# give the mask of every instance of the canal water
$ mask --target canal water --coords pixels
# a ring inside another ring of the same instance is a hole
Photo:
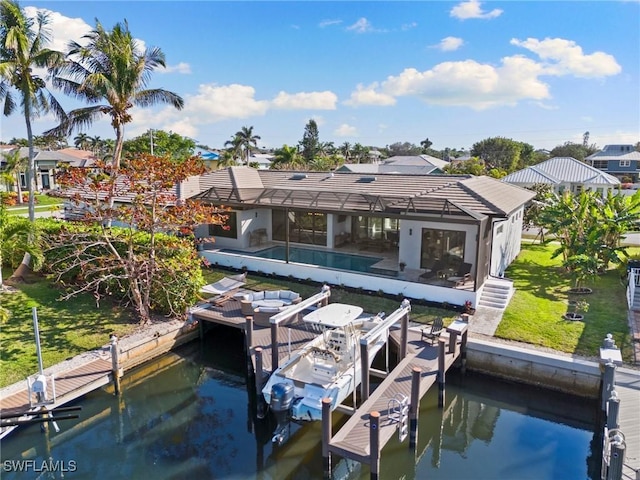
[[[281,446],[271,444],[274,419],[254,420],[254,400],[247,385],[241,332],[218,327],[208,333],[204,343],[196,342],[128,374],[123,380],[123,394],[117,399],[112,392],[100,390],[86,396],[77,403],[82,406],[79,419],[59,421],[60,432],[42,433],[39,425],[23,428],[1,443],[2,479],[57,478],[80,479],[322,479],[320,424],[290,425],[287,441]],[[415,454],[395,438],[382,450],[380,479],[586,479],[599,477],[599,438],[595,433],[597,403],[574,397],[497,381],[491,378],[467,373],[463,376],[448,374],[445,409],[437,409],[437,389],[426,395],[421,402],[418,448]],[[334,479],[369,479],[368,467],[334,457]]]

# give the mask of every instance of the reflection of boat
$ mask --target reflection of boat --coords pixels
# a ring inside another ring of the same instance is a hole
[[[293,419],[306,421],[321,420],[322,414],[322,398],[330,398],[332,410],[342,403],[355,389],[361,383],[360,338],[383,321],[383,313],[374,317],[358,318],[362,312],[362,308],[350,305],[334,303],[321,308],[305,316],[304,321],[320,334],[306,345],[273,373],[262,391],[264,398],[275,413],[287,411]],[[369,359],[371,363],[377,353],[387,340],[388,329],[380,329],[379,334],[369,342]]]

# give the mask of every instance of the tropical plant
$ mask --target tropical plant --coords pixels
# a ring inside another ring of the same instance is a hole
[[[18,148],[3,154],[6,163],[5,168],[3,173],[6,175],[11,184],[15,184],[17,193],[17,203],[22,205],[23,201],[22,188],[20,176],[20,173],[24,171],[28,163],[28,159],[20,156],[20,149]]]
[[[236,132],[232,140],[225,142],[225,146],[230,145],[233,149],[236,158],[240,158],[245,165],[249,165],[249,159],[251,151],[257,150],[257,140],[261,140],[261,137],[253,133],[253,126],[249,127],[243,126],[240,131]]]
[[[297,147],[284,144],[281,148],[275,150],[275,156],[270,167],[273,169],[294,169],[303,163],[303,158],[299,153]]]
[[[74,136],[74,146],[79,149],[83,150],[87,150],[89,148],[90,144],[90,137],[85,133],[80,132],[75,138]]]
[[[42,266],[43,254],[40,245],[40,239],[39,232],[35,223],[30,221],[26,218],[8,215],[5,206],[0,204],[0,290],[3,286],[2,269],[2,264],[8,262],[13,268],[17,268],[12,277],[18,279],[24,275],[24,271],[27,267],[24,259],[31,260],[31,264],[32,269],[36,270]]]
[[[74,41],[70,42],[66,61],[54,69],[53,84],[66,94],[90,104],[90,106],[76,109],[67,114],[59,125],[46,133],[61,133],[69,136],[74,130],[87,127],[105,114],[109,117],[116,136],[112,162],[112,167],[117,171],[120,167],[125,125],[133,120],[130,111],[133,106],[146,107],[162,104],[168,104],[178,109],[182,109],[184,105],[183,99],[175,93],[162,89],[146,89],[153,71],[160,67],[165,67],[165,55],[159,48],[155,47],[142,50],[131,34],[127,22],[116,24],[111,31],[106,30],[98,20],[95,29],[82,37],[88,42],[85,46]],[[99,104],[102,100],[107,103]]]
[[[34,137],[32,127],[32,120],[42,113],[52,112],[56,118],[64,118],[64,111],[53,95],[48,91],[44,79],[34,73],[34,68],[44,68],[51,69],[63,62],[63,54],[45,47],[49,39],[48,16],[40,10],[35,20],[27,17],[16,0],[3,0],[0,4],[0,99],[3,103],[3,114],[9,117],[19,105],[10,90],[17,89],[26,125],[29,152],[28,159],[27,182],[29,194],[29,220],[35,221],[35,164]]]

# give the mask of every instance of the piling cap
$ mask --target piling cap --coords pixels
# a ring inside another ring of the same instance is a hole
[[[615,344],[615,341],[611,333],[608,333],[605,338],[603,342],[603,348],[613,349],[617,348]]]

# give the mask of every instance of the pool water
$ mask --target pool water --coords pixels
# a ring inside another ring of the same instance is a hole
[[[384,259],[381,258],[359,255],[355,255],[337,252],[308,249],[296,247],[289,247],[289,261],[338,269],[362,272],[370,272],[370,267]],[[286,250],[284,246],[275,246],[253,253],[252,256],[263,258],[282,260],[284,261],[286,257]]]
[[[217,326],[208,333],[204,343],[194,342],[123,377],[123,394],[118,398],[100,389],[78,401],[83,408],[78,420],[59,421],[61,433],[42,434],[38,425],[23,428],[1,443],[1,462],[33,458],[37,465],[50,458],[68,467],[73,460],[76,469],[63,475],[69,479],[282,479],[322,479],[321,432],[319,423],[291,426],[289,440],[281,446],[271,444],[274,419],[256,420],[253,414],[255,403],[243,369],[242,333]],[[407,441],[400,443],[395,438],[382,450],[380,479],[581,479],[598,477],[599,467],[591,452],[599,452],[593,413],[598,409],[595,403],[546,391],[499,382],[487,377],[468,374],[464,376],[448,375],[445,408],[437,409],[437,389],[432,389],[421,401],[417,455],[409,451]],[[335,478],[364,480],[369,478],[368,467],[334,457]],[[36,478],[38,474],[12,473],[3,468],[2,479]],[[62,478],[60,472],[40,478]]]

